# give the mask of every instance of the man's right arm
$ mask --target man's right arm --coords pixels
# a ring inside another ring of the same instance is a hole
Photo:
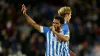
[[[40,25],[38,25],[33,19],[32,21],[32,17],[31,19],[26,13],[24,15],[28,23],[31,25],[40,32]]]
[[[33,26],[33,27],[39,31],[40,31],[40,25],[39,25],[33,20],[31,20],[33,19],[29,17],[26,12],[27,10],[27,9],[23,3],[22,8],[23,9],[21,9],[23,13],[23,14],[27,20],[28,23]]]

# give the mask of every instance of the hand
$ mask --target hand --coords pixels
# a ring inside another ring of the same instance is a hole
[[[24,14],[26,14],[27,9],[23,3],[21,10],[23,13]]]
[[[49,28],[53,31],[51,32],[55,32],[55,30],[54,26],[52,26]]]

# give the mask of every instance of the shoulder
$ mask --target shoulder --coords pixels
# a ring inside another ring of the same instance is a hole
[[[68,24],[69,23],[65,23],[62,25],[62,29],[65,30],[65,29],[69,29]]]

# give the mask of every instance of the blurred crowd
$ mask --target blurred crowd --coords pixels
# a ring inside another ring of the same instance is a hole
[[[70,30],[70,49],[78,55],[76,56],[100,56],[100,0],[42,0],[44,1],[38,0],[0,0],[0,56],[45,56],[45,43],[46,39],[44,35],[41,33],[40,33],[30,25],[27,22],[21,11],[21,6],[23,3],[25,4],[27,8],[27,12],[30,17],[34,19],[37,23],[41,25],[50,26],[52,22],[53,16],[58,13],[57,12],[58,9],[63,6],[70,6],[72,10],[72,16],[71,20],[69,24]]]

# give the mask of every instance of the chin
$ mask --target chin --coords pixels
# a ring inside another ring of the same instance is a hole
[[[60,32],[60,30],[58,29],[55,31]]]
[[[58,30],[57,32],[59,33],[61,31]]]

